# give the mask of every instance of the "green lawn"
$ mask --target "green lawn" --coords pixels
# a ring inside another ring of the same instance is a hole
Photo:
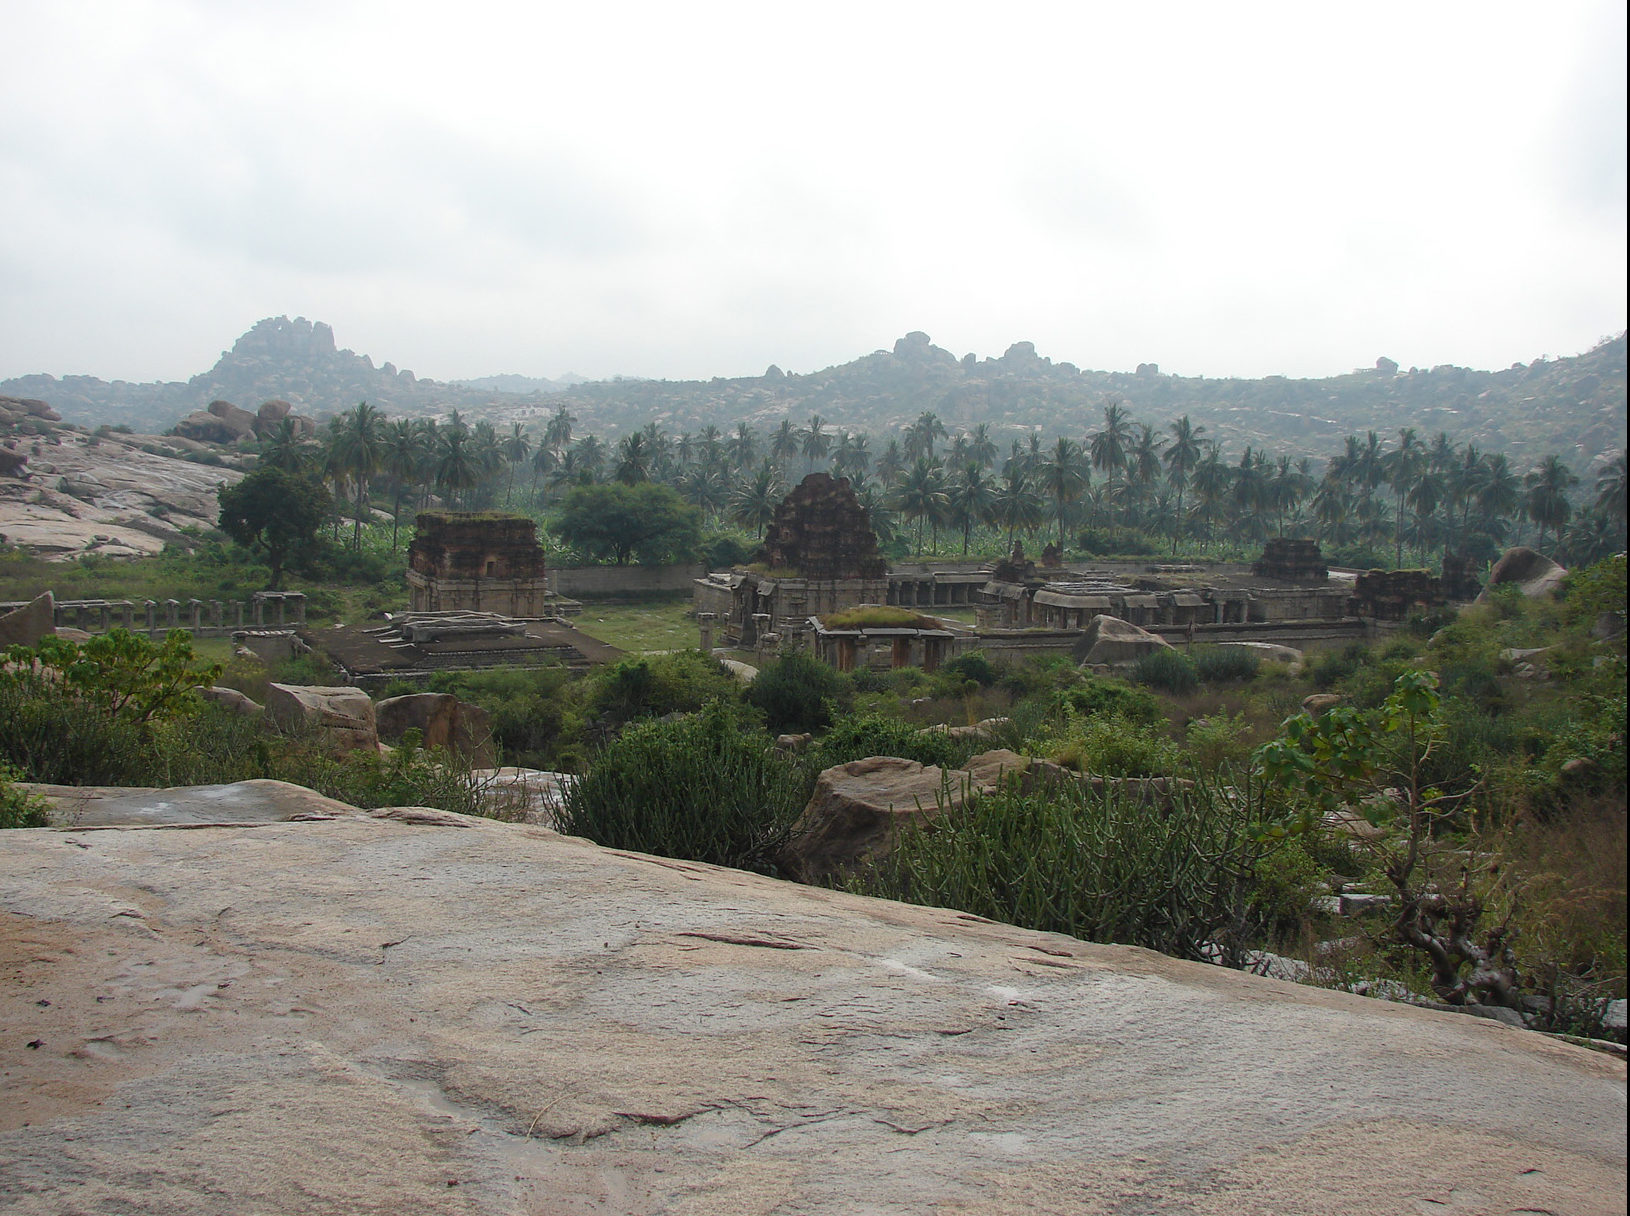
[[[688,598],[651,603],[618,603],[586,604],[581,615],[571,619],[571,624],[593,637],[629,652],[662,651],[697,647],[700,640],[698,626],[690,616],[692,605]]]

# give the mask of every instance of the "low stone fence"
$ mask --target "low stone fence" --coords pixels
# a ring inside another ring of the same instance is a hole
[[[225,637],[246,629],[291,628],[305,625],[307,597],[301,592],[259,592],[246,601],[232,601],[191,599],[141,600],[63,600],[54,603],[53,625],[99,635],[119,628],[156,637],[178,628],[200,637]],[[25,604],[0,604],[0,615]]]
[[[546,570],[549,589],[559,595],[583,599],[671,593],[690,593],[694,580],[705,576],[709,570],[703,562],[658,566],[591,566],[575,567],[551,566]]]

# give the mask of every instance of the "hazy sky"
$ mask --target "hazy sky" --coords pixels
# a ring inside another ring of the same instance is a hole
[[[1008,3],[370,4],[0,1],[0,377],[36,372],[177,380],[206,369],[256,319],[281,313],[331,322],[341,344],[441,380],[502,372],[681,377],[812,370],[864,354],[918,328],[955,353],[999,354],[1016,339],[1084,367],[1129,370],[1144,360],[1187,375],[1327,375],[1390,356],[1403,364],[1492,366],[1581,351],[1626,326],[1626,54],[1624,3],[1182,4]]]

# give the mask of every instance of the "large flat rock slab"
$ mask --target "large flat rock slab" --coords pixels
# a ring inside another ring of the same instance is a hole
[[[1612,1212],[1624,1210],[1625,1070],[1621,1061],[1485,1021],[1397,1006],[913,907],[602,849],[537,828],[481,822],[470,830],[362,816],[240,827],[0,833],[0,1209],[20,1213],[844,1213],[1230,1213]]]

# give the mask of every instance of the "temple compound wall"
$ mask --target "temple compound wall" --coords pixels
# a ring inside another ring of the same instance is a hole
[[[536,537],[536,524],[528,518],[491,512],[423,512],[417,516],[415,537],[409,549],[407,577],[412,612],[481,612],[516,618],[542,619],[556,615],[547,583],[544,552]]]

